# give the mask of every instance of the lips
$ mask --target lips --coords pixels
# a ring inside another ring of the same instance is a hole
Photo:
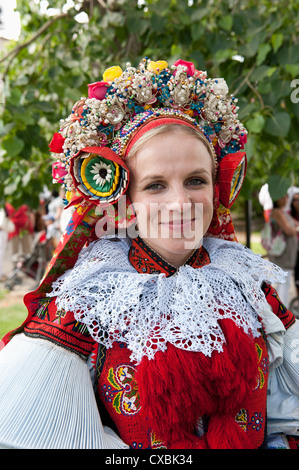
[[[191,226],[195,221],[197,219],[193,218],[192,219],[178,220],[174,220],[165,222],[161,222],[162,227],[163,226],[166,226],[170,228],[174,229],[191,228]]]

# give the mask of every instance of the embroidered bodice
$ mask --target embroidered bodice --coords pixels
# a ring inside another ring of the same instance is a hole
[[[266,401],[268,366],[267,347],[260,320],[264,308],[270,304],[288,328],[295,319],[280,303],[274,290],[264,280],[279,279],[282,272],[239,245],[215,240],[204,240],[203,246],[194,252],[183,267],[176,269],[156,254],[140,238],[129,243],[125,241],[99,240],[83,251],[74,269],[63,276],[54,286],[52,296],[39,300],[36,314],[25,327],[25,334],[34,337],[44,337],[66,348],[71,348],[70,333],[76,332],[77,343],[73,349],[83,355],[93,344],[91,360],[95,373],[97,393],[103,406],[100,411],[104,420],[103,409],[108,411],[117,432],[131,448],[222,448],[256,448],[263,445],[266,427]],[[227,303],[235,295],[234,309],[224,311]],[[109,300],[107,304],[100,302],[106,295]],[[144,303],[144,297],[148,292],[152,295]],[[227,425],[227,431],[215,432],[215,427],[223,430]],[[187,344],[179,342],[184,334]],[[207,296],[215,288],[215,297]],[[220,308],[211,310],[213,302]],[[142,348],[138,347],[142,338],[140,328],[143,335]],[[117,323],[120,329],[113,335]],[[80,295],[84,297],[82,303],[78,302]],[[117,316],[118,310],[126,315]],[[135,344],[132,338],[137,331]],[[220,442],[214,439],[219,434]]]
[[[262,258],[236,243],[213,239],[204,239],[202,247],[193,254],[186,264],[173,273],[173,268],[151,250],[141,241],[120,240],[116,241],[106,238],[91,243],[89,247],[82,251],[74,268],[63,275],[52,285],[53,291],[47,295],[55,297],[58,308],[73,312],[77,321],[87,326],[89,332],[95,341],[108,348],[112,347],[114,341],[125,342],[132,353],[131,358],[139,363],[144,355],[152,359],[157,351],[165,351],[168,343],[185,350],[202,352],[209,357],[214,350],[221,351],[224,343],[224,336],[217,320],[228,318],[232,320],[246,332],[258,337],[260,324],[258,317],[264,310],[269,308],[261,288],[262,282],[269,280],[275,282],[283,277],[282,271]]]
[[[150,248],[140,237],[132,240],[131,246],[129,250],[129,260],[134,267],[139,273],[155,274],[164,273],[167,277],[176,273],[178,269],[170,264],[157,253]],[[208,253],[202,245],[201,247],[193,252],[184,264],[195,268],[199,268],[210,263],[210,259]]]

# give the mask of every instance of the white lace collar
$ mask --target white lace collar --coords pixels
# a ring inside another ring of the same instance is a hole
[[[53,290],[48,296],[57,296],[57,307],[74,312],[76,320],[86,325],[92,337],[107,348],[111,347],[114,341],[125,342],[132,352],[130,360],[139,362],[144,355],[152,359],[157,351],[166,349],[169,342],[180,348],[192,351],[199,351],[209,357],[214,350],[221,352],[225,339],[217,319],[230,318],[247,333],[251,333],[255,337],[259,336],[260,323],[258,317],[263,317],[263,311],[270,309],[261,288],[262,281],[283,282],[284,274],[281,269],[237,243],[206,237],[202,244],[209,254],[211,263],[197,270],[187,265],[179,268],[176,274],[170,277],[160,274],[139,274],[129,262],[128,254],[131,243],[127,240],[112,241],[109,237],[92,242],[88,248],[83,249],[73,269],[69,270],[52,285]]]

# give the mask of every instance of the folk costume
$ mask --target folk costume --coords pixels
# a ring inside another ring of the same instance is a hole
[[[21,327],[3,338],[0,356],[0,448],[81,448],[252,449],[264,447],[295,447],[299,429],[299,376],[295,350],[298,328],[294,315],[283,306],[271,284],[283,281],[284,274],[281,269],[237,243],[229,209],[239,193],[246,172],[246,155],[243,150],[247,132],[238,119],[236,99],[230,95],[224,79],[209,79],[205,72],[197,71],[191,62],[178,61],[171,67],[164,61],[153,62],[145,58],[137,69],[128,64],[125,70],[113,66],[104,73],[104,81],[90,84],[88,96],[76,103],[70,116],[63,121],[50,146],[57,159],[53,166],[54,178],[62,183],[69,195],[69,205],[76,208],[39,288],[24,297],[29,315]],[[130,176],[125,160],[134,143],[149,129],[166,123],[190,126],[200,131],[211,149],[217,169],[213,219],[200,247],[194,251],[184,265],[177,269],[152,250],[139,236],[128,236],[136,218],[127,194]],[[106,227],[114,227],[118,232],[110,234]]]

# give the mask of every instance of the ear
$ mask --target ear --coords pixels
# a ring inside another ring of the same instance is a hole
[[[240,191],[245,177],[247,166],[246,152],[236,152],[238,153],[229,154],[224,157],[220,162],[217,173],[217,184],[219,191],[219,201],[224,207],[229,208],[232,206],[238,195]]]

